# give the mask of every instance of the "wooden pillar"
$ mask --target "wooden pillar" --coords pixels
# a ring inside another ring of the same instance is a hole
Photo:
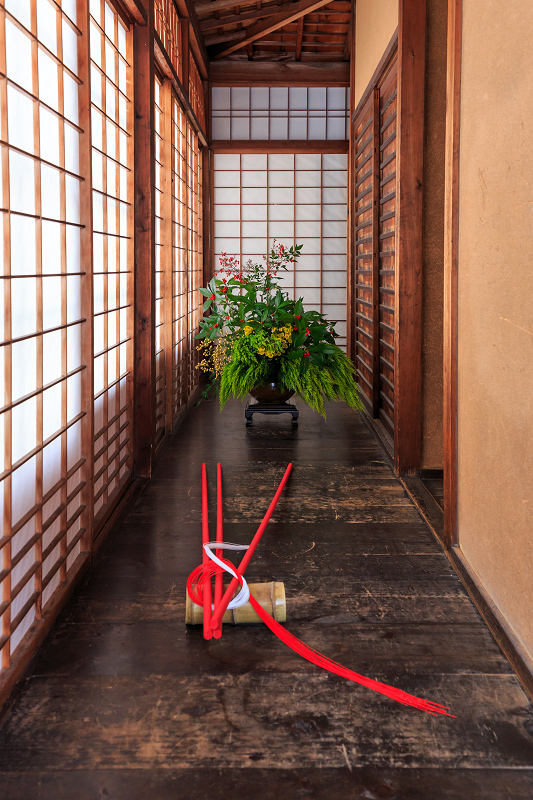
[[[395,306],[396,329],[394,406],[395,410],[394,453],[395,468],[398,474],[415,474],[420,470],[422,439],[422,245],[424,121],[425,55],[426,0],[399,0],[397,159],[397,222],[395,243],[397,271]]]
[[[457,340],[458,198],[460,94],[461,41],[461,0],[448,0],[448,42],[447,65],[446,117],[444,237],[444,458],[444,515],[445,539],[448,547],[458,543],[457,508]]]
[[[79,38],[78,51],[78,72],[84,81],[78,86],[79,98],[79,124],[82,130],[79,141],[80,174],[85,178],[80,184],[80,218],[83,222],[83,226],[80,230],[80,244],[82,280],[83,314],[85,320],[82,324],[81,346],[82,350],[82,362],[85,366],[82,375],[82,409],[87,411],[82,423],[82,457],[84,461],[82,472],[85,485],[82,491],[82,502],[85,507],[82,520],[82,527],[86,529],[80,544],[82,552],[91,551],[93,542],[94,496],[94,401],[93,382],[94,360],[93,327],[94,309],[93,274],[92,164],[91,115],[90,24],[89,4],[81,0],[77,2],[77,22],[82,34]]]
[[[147,478],[151,475],[154,455],[155,421],[155,332],[154,328],[155,312],[155,178],[154,89],[154,13],[153,0],[145,0],[148,13],[148,25],[134,27],[134,106],[135,110],[134,143],[135,163],[134,224],[135,259],[134,263],[135,295],[134,365],[134,459],[136,476]]]
[[[354,300],[355,294],[355,238],[353,230],[354,225],[355,195],[355,145],[353,129],[353,117],[355,109],[354,97],[355,77],[355,0],[351,0],[351,21],[349,41],[350,55],[350,107],[348,167],[347,183],[348,187],[347,240],[347,284],[346,333],[347,355],[351,360],[355,362],[355,304]]]

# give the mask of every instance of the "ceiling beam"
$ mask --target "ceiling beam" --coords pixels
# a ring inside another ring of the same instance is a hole
[[[211,84],[219,86],[267,86],[272,85],[295,86],[349,86],[350,75],[348,62],[340,61],[330,61],[326,63],[307,63],[290,61],[286,63],[273,63],[269,61],[260,61],[258,55],[254,53],[254,62],[230,60],[211,62]]]
[[[204,41],[206,47],[217,44],[223,43],[229,41],[242,40],[245,38],[246,32],[243,30],[234,30],[232,31],[227,31],[220,34],[216,34],[209,36],[205,36]]]
[[[303,26],[304,18],[303,16],[298,19],[297,24],[297,34],[296,49],[296,53],[295,57],[296,61],[301,61],[302,48],[303,36]]]
[[[208,14],[218,10],[219,11],[228,8],[232,8],[238,5],[238,0],[202,0],[193,4],[197,15]]]
[[[268,22],[260,22],[247,28],[246,33],[246,38],[240,42],[223,49],[214,56],[214,59],[219,59],[241,48],[249,43],[261,38],[267,34],[282,27],[319,8],[331,2],[331,0],[299,0],[293,9],[274,16]]]
[[[274,6],[270,6],[260,9],[256,9],[236,15],[222,17],[218,19],[210,18],[205,19],[200,22],[200,27],[202,32],[249,20],[259,19],[278,14],[286,8],[289,9],[294,7],[295,1]]]

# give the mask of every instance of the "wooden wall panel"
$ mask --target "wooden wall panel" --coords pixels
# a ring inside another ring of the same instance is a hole
[[[379,88],[379,221],[378,226],[379,244],[378,295],[379,319],[379,418],[390,436],[394,436],[394,365],[395,343],[395,278],[396,270],[395,247],[396,215],[396,131],[397,109],[397,63],[394,62]]]
[[[380,421],[387,436],[392,440],[394,433],[394,364],[396,320],[395,315],[395,279],[396,185],[397,61],[393,51],[376,77],[375,89],[367,92],[363,101],[356,110],[352,126],[352,157],[354,161],[354,183],[352,240],[354,249],[353,314],[355,361],[362,398],[369,415]]]
[[[375,372],[374,289],[373,276],[375,221],[374,217],[375,203],[374,195],[376,182],[375,159],[375,94],[371,94],[357,116],[353,125],[353,153],[354,163],[353,178],[355,191],[353,217],[354,276],[352,306],[355,319],[354,329],[355,337],[355,362],[362,399],[369,412],[374,416],[375,400],[374,376]]]

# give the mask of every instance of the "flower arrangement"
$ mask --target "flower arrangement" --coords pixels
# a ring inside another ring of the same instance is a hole
[[[301,253],[302,244],[288,248],[275,242],[263,264],[248,262],[243,269],[235,257],[223,254],[220,259],[220,269],[201,292],[205,299],[198,337],[202,341],[197,348],[202,351],[202,359],[198,367],[210,376],[202,397],[207,400],[211,388],[220,389],[221,408],[231,395],[241,399],[255,387],[271,382],[276,383],[280,389],[296,393],[313,409],[325,416],[324,400],[345,400],[352,408],[361,408],[353,364],[335,343],[335,323],[327,320],[324,315],[314,310],[305,311],[302,299],[292,300],[279,284],[278,274],[296,262]]]

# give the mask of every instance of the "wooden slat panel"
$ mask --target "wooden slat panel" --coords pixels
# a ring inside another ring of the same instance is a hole
[[[373,322],[373,290],[372,267],[374,231],[373,222],[373,204],[369,200],[374,190],[374,170],[373,166],[374,154],[374,99],[372,95],[360,111],[352,127],[354,154],[353,178],[355,189],[352,238],[356,267],[353,283],[353,295],[352,306],[355,318],[355,359],[360,389],[371,409],[374,404],[374,369],[372,343],[374,337]]]
[[[379,88],[379,221],[377,230],[379,237],[379,250],[378,303],[381,341],[379,351],[379,391],[378,414],[387,431],[392,437],[394,433],[394,381],[393,354],[395,346],[395,310],[394,306],[395,278],[396,178],[396,122],[397,100],[397,64],[395,60]]]

